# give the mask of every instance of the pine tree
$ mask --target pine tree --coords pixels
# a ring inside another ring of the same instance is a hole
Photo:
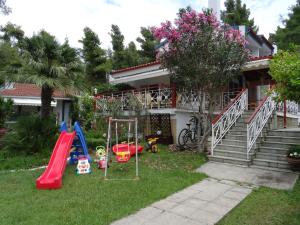
[[[110,35],[112,40],[111,41],[113,49],[113,69],[118,69],[126,67],[125,61],[124,42],[124,36],[121,32],[119,27],[117,25],[113,24],[112,23],[111,29],[111,31]]]
[[[137,50],[136,46],[134,42],[130,42],[125,50],[125,63],[126,67],[135,66],[141,63],[140,60],[140,56],[138,51]]]
[[[296,5],[292,6],[291,11],[289,14],[287,19],[283,21],[283,23],[285,27],[281,28],[278,26],[275,34],[270,34],[270,39],[275,42],[279,49],[287,50],[288,49],[294,45],[300,45],[300,0],[297,0],[297,1]]]
[[[130,42],[128,46],[125,49],[124,42],[124,37],[120,30],[120,28],[116,25],[112,25],[111,33],[110,33],[112,40],[111,42],[113,47],[113,52],[112,59],[113,69],[119,69],[137,65],[141,62],[138,52],[134,43],[135,42]]]
[[[254,19],[249,19],[250,13],[250,9],[247,9],[246,4],[242,4],[241,0],[226,0],[225,3],[226,10],[225,11],[221,11],[221,20],[226,23],[232,26],[245,25],[251,28],[254,32],[258,33],[258,28],[254,23]]]
[[[141,56],[143,63],[148,62],[155,61],[156,59],[156,54],[155,47],[158,43],[155,39],[149,27],[148,28],[144,27],[141,27],[141,33],[142,37],[139,37],[135,40],[140,43],[141,49],[139,52]]]
[[[83,45],[82,52],[82,56],[85,62],[86,66],[86,74],[89,81],[94,83],[101,82],[105,82],[106,78],[106,74],[110,69],[110,64],[107,59],[105,49],[104,51],[101,47],[101,43],[97,34],[90,29],[89,27],[85,27],[84,30],[84,37],[80,41]]]

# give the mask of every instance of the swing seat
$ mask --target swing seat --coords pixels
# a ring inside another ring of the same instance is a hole
[[[131,156],[135,155],[136,151],[135,146],[135,144],[129,144],[129,149],[128,148],[128,144],[126,143],[121,143],[123,144],[118,144],[113,146],[112,149],[115,154],[118,152],[128,152],[128,149],[129,151]],[[138,145],[137,147],[138,153],[141,153],[143,150],[143,146]]]
[[[129,161],[131,157],[131,153],[128,151],[123,151],[121,152],[117,152],[116,154],[116,158],[117,162],[122,163],[128,162]]]

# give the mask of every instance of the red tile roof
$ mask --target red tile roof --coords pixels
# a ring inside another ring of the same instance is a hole
[[[14,83],[14,87],[11,89],[6,89],[0,90],[0,95],[5,96],[15,96],[34,97],[40,97],[41,95],[41,87],[36,86],[35,84],[19,83]],[[56,98],[66,98],[67,96],[63,91],[55,90],[53,94],[53,97]]]
[[[133,70],[147,67],[160,64],[160,62],[159,61],[155,61],[153,62],[147,63],[135,66],[125,68],[117,70],[111,72],[112,75],[119,73],[120,73]],[[263,59],[271,59],[272,57],[272,55],[267,55],[269,56],[252,57],[251,56],[250,61],[262,60]]]
[[[142,68],[146,67],[160,64],[160,62],[158,61],[153,61],[155,62],[151,62],[135,66],[125,68],[117,70],[111,72],[112,76],[114,74],[128,71]]]
[[[254,61],[266,59],[272,59],[273,56],[272,55],[268,55],[268,56],[253,57],[250,58],[250,61]]]

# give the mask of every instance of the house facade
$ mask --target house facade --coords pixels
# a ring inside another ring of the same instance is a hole
[[[19,116],[33,114],[37,114],[40,112],[41,102],[41,88],[33,84],[22,83],[6,82],[0,90],[0,95],[5,99],[11,99],[14,101],[14,105],[13,120]],[[63,122],[61,121],[70,122],[70,114],[71,98],[64,93],[63,91],[55,90],[53,94],[53,99],[51,103],[53,113],[55,114],[58,122]]]
[[[109,75],[109,82],[112,84],[126,84],[133,88],[127,91],[111,93],[101,93],[97,95],[97,106],[99,110],[105,110],[105,100],[118,99],[122,102],[122,109],[126,115],[128,108],[129,97],[133,94],[141,104],[144,110],[151,114],[165,114],[167,113],[171,115],[171,128],[174,143],[177,143],[180,131],[186,127],[192,115],[199,110],[199,92],[196,90],[191,90],[177,89],[168,70],[162,68],[159,61],[149,63],[114,71]],[[242,73],[237,79],[229,83],[225,91],[220,96],[218,106],[214,114],[218,116],[226,107],[243,90],[247,89],[247,106],[249,110],[255,110],[266,96],[266,92],[271,86],[275,84],[268,72],[269,68],[269,64],[273,54],[274,48],[266,39],[263,35],[257,35],[251,30],[244,26],[237,27],[245,37],[248,43],[246,47],[251,51],[251,60],[244,65]],[[298,126],[298,105],[293,102],[287,101],[286,104],[278,104],[277,114],[278,120],[275,127]],[[203,109],[207,108],[205,103]]]

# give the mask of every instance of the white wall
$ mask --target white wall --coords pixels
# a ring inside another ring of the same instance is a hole
[[[190,122],[188,121],[190,120],[192,115],[194,114],[190,112],[183,112],[185,111],[179,112],[181,111],[176,111],[176,137],[175,141],[176,139],[176,144],[178,144],[178,137],[181,130],[185,128],[188,128],[186,124]]]

